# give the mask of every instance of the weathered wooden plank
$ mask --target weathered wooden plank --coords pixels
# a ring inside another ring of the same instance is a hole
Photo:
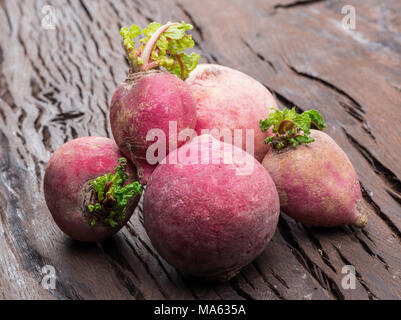
[[[401,4],[394,0],[378,4],[374,1],[259,1],[222,0],[218,1],[52,1],[52,7],[60,12],[55,31],[41,28],[43,1],[22,2],[1,0],[0,5],[0,207],[0,298],[86,299],[90,298],[145,299],[394,299],[401,297],[401,191],[400,136],[399,132],[401,87],[401,24],[397,17]],[[112,239],[97,245],[86,245],[69,240],[53,224],[43,200],[41,183],[46,162],[54,150],[67,140],[88,135],[111,136],[107,117],[109,101],[117,84],[124,79],[127,67],[118,31],[121,26],[133,23],[144,25],[154,20],[184,20],[194,24],[193,34],[203,62],[218,63],[236,68],[256,78],[274,93],[281,106],[296,106],[300,109],[315,107],[322,111],[328,123],[327,131],[350,156],[362,183],[370,220],[367,230],[360,231],[347,227],[330,230],[306,227],[282,215],[277,233],[263,254],[231,281],[224,284],[211,283],[183,275],[165,262],[154,250],[143,227],[140,208],[123,231]],[[341,26],[341,9],[344,4],[354,5],[357,11],[357,29],[346,31]],[[55,266],[58,276],[56,289],[48,291],[41,287],[41,268],[47,264]],[[358,283],[355,290],[343,290],[341,268],[347,264],[355,265]]]

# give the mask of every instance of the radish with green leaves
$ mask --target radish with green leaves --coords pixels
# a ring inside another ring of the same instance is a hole
[[[119,150],[117,145],[111,139],[99,137],[86,137],[72,140],[58,148],[49,160],[44,177],[44,191],[46,203],[56,223],[62,231],[74,239],[87,242],[101,241],[113,235],[128,221],[137,205],[143,188],[140,183],[136,181],[136,172],[134,167],[128,163]]]
[[[331,137],[321,131],[326,126],[320,114],[316,110],[311,110],[298,114],[294,108],[288,111],[285,107],[284,111],[276,111],[270,114],[268,118],[259,122],[263,132],[273,127],[274,136],[266,139],[266,143],[272,146],[265,156],[262,163],[271,175],[277,187],[280,198],[281,207],[284,212],[296,220],[311,226],[335,226],[347,224],[362,228],[367,224],[367,216],[362,203],[362,197],[358,177],[350,161],[345,153]],[[315,125],[319,130],[310,129],[311,123]]]
[[[183,51],[194,46],[193,38],[185,32],[192,29],[191,24],[170,22],[163,26],[153,21],[148,27],[141,30],[137,25],[132,25],[130,29],[122,28],[121,33],[130,65],[129,73],[125,81],[119,85],[114,94],[111,102],[110,115],[111,126],[114,138],[121,151],[136,165],[140,181],[146,183],[147,178],[154,169],[156,164],[147,162],[147,151],[149,146],[156,142],[146,137],[150,129],[160,129],[165,135],[165,140],[171,142],[166,148],[166,154],[185,143],[169,136],[170,122],[173,122],[178,133],[186,129],[194,129],[196,124],[196,111],[194,99],[188,85],[183,81],[196,66],[199,58],[195,53],[187,54]],[[145,34],[136,47],[135,40],[141,33]]]

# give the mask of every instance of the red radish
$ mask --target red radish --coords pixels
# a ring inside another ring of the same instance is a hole
[[[235,146],[221,142],[208,135],[202,135],[195,138],[189,143],[170,153],[166,164],[160,164],[150,177],[144,198],[144,225],[152,243],[162,257],[178,269],[189,274],[222,280],[226,280],[238,273],[241,268],[249,263],[261,253],[274,234],[279,216],[279,200],[276,188],[270,176],[260,163],[249,154]],[[227,157],[234,156],[234,161],[226,161]],[[175,164],[170,162],[171,159],[178,159]]]
[[[317,130],[309,130],[311,122],[321,129],[326,126],[321,117],[314,109],[297,115],[295,109],[289,110],[285,109],[271,114],[269,118],[261,122],[262,129],[268,129],[271,125],[276,136],[268,138],[266,142],[271,143],[273,147],[268,152],[263,160],[262,164],[271,175],[276,185],[280,198],[281,210],[296,220],[311,226],[325,226],[329,227],[347,224],[362,228],[367,224],[367,216],[363,208],[361,191],[357,175],[349,159],[342,149],[326,134]]]
[[[62,231],[74,239],[87,242],[100,241],[112,236],[128,221],[137,205],[141,191],[141,184],[132,181],[136,179],[136,171],[122,156],[116,144],[111,139],[100,137],[86,137],[69,141],[56,150],[50,159],[46,169],[44,180],[44,193],[47,205],[56,223]],[[123,187],[125,181],[132,182]]]
[[[211,130],[216,129],[220,130],[229,129],[234,144],[234,129],[242,129],[242,148],[246,151],[246,129],[250,130],[254,135],[253,144],[254,142],[254,157],[260,162],[270,147],[263,142],[272,132],[262,132],[259,127],[259,120],[266,118],[269,114],[270,108],[277,108],[277,104],[273,96],[264,86],[254,79],[247,75],[239,71],[224,66],[209,64],[199,64],[185,82],[189,85],[192,91],[196,102],[197,114],[197,121],[196,130],[198,134],[202,134],[202,130],[207,129]],[[223,140],[223,138],[211,133],[217,138]]]
[[[155,141],[147,141],[147,135],[150,129],[159,129],[164,133],[167,141],[177,141],[177,137],[170,137],[169,132],[170,121],[177,126],[178,133],[186,129],[194,129],[196,124],[196,111],[194,99],[188,85],[183,81],[196,66],[199,56],[194,53],[188,55],[183,52],[186,48],[192,48],[194,43],[190,35],[185,34],[185,31],[192,29],[191,25],[183,23],[168,23],[163,26],[154,22],[142,30],[134,24],[130,29],[122,28],[121,32],[130,63],[130,71],[125,81],[118,86],[111,101],[110,116],[111,126],[114,138],[121,151],[135,163],[141,183],[146,183],[148,177],[158,163],[147,163],[147,150]],[[166,149],[166,153],[185,143],[187,141],[180,141],[174,144],[169,143]],[[141,46],[135,51],[134,39],[142,33],[146,36],[140,40]],[[171,73],[160,70],[161,66]]]

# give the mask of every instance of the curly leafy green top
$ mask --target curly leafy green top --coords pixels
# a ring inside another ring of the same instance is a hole
[[[281,149],[290,146],[294,147],[303,143],[310,143],[314,141],[314,138],[309,137],[310,133],[311,124],[315,125],[320,130],[327,127],[318,111],[312,109],[301,113],[302,114],[297,113],[295,107],[290,110],[286,108],[281,111],[274,109],[276,111],[270,113],[268,118],[264,120],[260,120],[260,126],[263,131],[267,131],[272,125],[274,129],[272,129],[274,136],[268,137],[265,141],[265,143],[269,143],[276,149]]]
[[[163,26],[155,22],[151,22],[147,27],[142,30],[136,25],[132,25],[129,29],[126,27],[121,28],[120,33],[123,38],[123,42],[128,56],[131,67],[134,72],[150,70],[159,67],[163,67],[168,71],[176,75],[185,81],[189,74],[196,66],[200,56],[194,52],[188,55],[184,51],[188,48],[194,48],[194,42],[191,35],[186,34],[185,31],[193,29],[192,25],[183,22],[179,23],[173,22],[169,22]],[[145,36],[139,40],[140,46],[136,50],[135,43],[135,38],[142,34]]]
[[[127,159],[122,157],[118,160],[119,164],[115,170],[115,174],[108,173],[93,180],[90,183],[94,189],[97,201],[96,203],[87,205],[90,213],[96,213],[101,216],[108,214],[104,217],[104,221],[112,227],[117,226],[118,222],[125,219],[125,212],[128,201],[135,195],[140,195],[142,192],[142,185],[136,181],[123,187],[124,182],[128,179],[128,175],[126,172]],[[94,214],[90,221],[91,227],[96,224],[96,217]]]

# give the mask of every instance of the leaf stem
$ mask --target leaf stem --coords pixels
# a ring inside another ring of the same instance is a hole
[[[140,68],[144,71],[148,70],[150,69],[148,65],[149,63],[150,57],[154,47],[157,41],[164,32],[171,26],[179,24],[179,23],[174,22],[172,23],[168,23],[162,26],[154,33],[146,44],[140,56],[143,62],[143,64]]]
[[[181,56],[177,54],[178,55],[175,55],[180,65],[181,73],[181,79],[185,79],[185,71],[183,62]]]
[[[148,64],[144,71],[153,69],[159,66],[159,63],[156,61],[152,61],[154,62],[148,63]]]

